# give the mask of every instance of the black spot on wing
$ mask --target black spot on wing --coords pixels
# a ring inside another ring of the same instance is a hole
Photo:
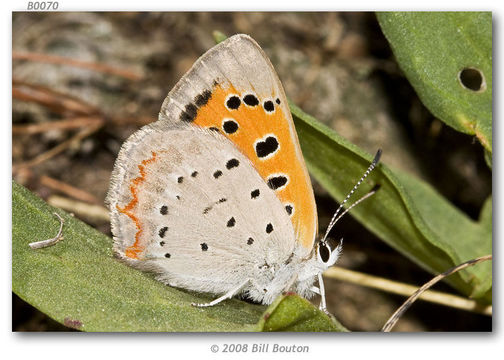
[[[164,238],[167,231],[168,231],[168,227],[164,226],[166,227],[161,228],[158,233],[158,234],[160,238]]]
[[[195,104],[190,103],[185,106],[185,110],[180,114],[180,120],[187,122],[192,122],[196,118],[198,109]]]
[[[207,214],[209,211],[213,209],[214,205],[220,204],[225,202],[228,200],[225,198],[220,198],[220,199],[210,206],[209,206],[205,208],[204,207],[203,214]]]
[[[199,108],[207,104],[210,99],[212,94],[210,90],[206,90],[199,94],[194,98],[194,102],[186,105],[184,111],[180,115],[180,120],[187,122],[191,122],[195,120]]]
[[[279,147],[279,143],[275,136],[267,136],[265,140],[256,142],[255,147],[256,153],[259,158],[265,158],[269,156],[277,151]]]
[[[168,206],[164,205],[162,207],[161,205],[160,212],[163,215],[167,215],[168,213]]]
[[[231,134],[235,133],[238,129],[239,127],[237,122],[231,119],[228,119],[223,122],[223,128],[225,133],[227,134]]]
[[[202,251],[207,251],[208,249],[208,245],[206,243],[202,243],[200,244]]]
[[[269,187],[273,190],[276,190],[283,187],[287,184],[288,180],[286,176],[282,175],[277,175],[279,176],[275,176],[269,177],[267,183]]]
[[[266,227],[266,233],[270,234],[273,230],[273,225],[270,223],[268,223]]]
[[[204,92],[196,96],[194,103],[199,107],[201,107],[207,104],[210,99],[212,94],[210,90],[205,90]]]
[[[240,99],[237,95],[232,95],[234,96],[230,96],[226,101],[226,107],[230,110],[235,110],[239,108],[241,104],[241,100]]]
[[[253,199],[257,198],[260,194],[260,193],[259,189],[256,189],[252,191],[251,194],[251,198]]]
[[[255,95],[251,94],[248,94],[243,97],[243,101],[246,105],[251,106],[256,106],[259,104],[259,100],[258,99]]]
[[[268,113],[272,113],[275,109],[274,104],[271,100],[268,100],[264,102],[263,106],[266,112]]]
[[[229,171],[231,169],[239,166],[239,160],[238,160],[234,158],[232,159],[231,159],[226,163],[226,167]]]

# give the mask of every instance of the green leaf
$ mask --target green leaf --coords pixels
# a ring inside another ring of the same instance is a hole
[[[368,178],[354,197],[356,199],[368,191],[376,182],[382,186],[376,194],[352,210],[352,215],[383,240],[432,274],[437,274],[463,262],[492,252],[491,219],[491,204],[484,207],[480,221],[476,223],[452,205],[430,186],[422,181],[381,164]],[[372,160],[371,156],[339,136],[294,105],[290,104],[303,153],[310,172],[334,198],[341,201],[367,168]],[[484,263],[475,267],[469,268],[450,277],[446,280],[464,294],[490,301],[491,297],[491,264]],[[383,154],[383,161],[387,162],[387,154]],[[347,241],[356,241],[359,239],[347,239]]]
[[[236,299],[228,300],[218,306],[207,308],[197,308],[190,305],[194,302],[208,302],[211,297],[169,287],[155,280],[152,275],[136,270],[121,263],[112,257],[112,240],[106,236],[62,211],[51,207],[23,187],[13,182],[12,207],[12,236],[13,240],[12,283],[13,291],[24,300],[60,323],[84,331],[138,331],[146,332],[157,331],[198,332],[209,331],[214,332],[223,331],[227,332],[256,331],[262,329],[257,323],[262,319],[266,306],[250,304]],[[292,330],[301,331],[328,331],[332,329],[328,324],[329,318],[308,302],[303,302],[299,309],[290,307],[280,308],[275,311],[276,316],[286,316],[282,311],[289,311],[288,317],[292,323],[298,323]],[[36,250],[30,249],[28,243],[54,237],[59,227],[59,222],[53,214],[55,210],[66,220],[63,229],[64,239],[53,246]],[[312,311],[315,315],[310,320],[306,321],[306,313]]]
[[[292,293],[280,296],[269,306],[258,325],[258,331],[290,331],[294,332],[323,331],[328,331],[347,332],[348,330],[344,327],[335,319],[329,316],[317,309],[308,301]]]
[[[492,153],[486,150],[485,150],[484,154],[484,158],[487,165],[491,170],[492,168]]]
[[[434,115],[450,126],[459,131],[476,136],[487,151],[492,153],[492,12],[386,12],[378,14],[379,23],[390,44],[400,66],[422,101]],[[466,68],[476,69],[484,78],[483,88],[479,91],[471,90],[463,86],[459,78],[459,73]]]
[[[214,30],[212,34],[215,42],[217,44],[227,39],[227,37],[224,33],[220,32],[222,31]]]

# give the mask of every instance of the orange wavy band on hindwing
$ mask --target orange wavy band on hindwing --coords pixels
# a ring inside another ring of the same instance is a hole
[[[135,241],[133,245],[128,247],[125,251],[125,255],[130,258],[138,259],[138,254],[143,251],[143,247],[140,244],[140,237],[143,231],[142,226],[138,217],[134,214],[133,210],[138,203],[138,189],[139,185],[143,183],[146,179],[146,171],[145,169],[147,165],[156,161],[157,159],[157,154],[154,152],[152,152],[152,157],[148,159],[142,161],[138,166],[139,171],[141,175],[131,180],[130,189],[132,197],[131,201],[125,206],[121,208],[119,205],[116,205],[117,210],[122,213],[126,215],[134,222],[137,229],[135,236]]]

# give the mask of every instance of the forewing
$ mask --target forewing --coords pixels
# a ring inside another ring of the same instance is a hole
[[[227,137],[248,157],[263,179],[275,192],[290,215],[296,234],[297,241],[307,252],[311,251],[317,231],[317,215],[313,192],[283,88],[268,58],[255,41],[246,35],[236,35],[217,45],[202,56],[172,90],[164,101],[159,117],[161,121],[169,123],[188,123],[218,131]]]

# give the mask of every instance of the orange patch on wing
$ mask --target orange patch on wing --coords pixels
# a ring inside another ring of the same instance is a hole
[[[304,160],[299,158],[296,149],[297,144],[290,133],[290,125],[281,107],[276,102],[276,96],[267,99],[259,97],[259,105],[250,107],[244,104],[243,97],[247,92],[241,93],[232,86],[225,88],[219,85],[215,85],[210,98],[206,104],[199,109],[193,123],[202,127],[216,127],[235,144],[251,161],[263,179],[267,182],[269,176],[285,174],[289,180],[286,186],[275,191],[284,206],[290,205],[294,207],[291,218],[298,241],[306,248],[312,248],[316,232],[316,210],[310,180],[304,169]],[[267,139],[268,135],[273,136],[278,140],[279,148],[273,155],[262,159],[258,157],[254,144],[258,141]],[[225,102],[230,94],[236,94],[241,100],[240,106],[235,110],[226,108]],[[233,125],[229,134],[224,131],[223,124],[224,119],[233,119],[238,125],[238,129]],[[274,105],[274,111],[267,113],[262,105],[265,100],[271,100]]]
[[[134,213],[134,209],[138,203],[138,188],[146,179],[146,172],[145,167],[149,164],[155,162],[157,159],[157,154],[154,152],[152,152],[152,157],[148,159],[142,161],[138,168],[141,175],[132,180],[131,179],[130,190],[132,197],[131,201],[127,205],[123,207],[116,205],[117,210],[122,213],[126,215],[134,222],[137,229],[135,236],[135,241],[133,245],[129,247],[124,251],[126,256],[134,259],[138,259],[138,254],[143,251],[143,246],[140,245],[140,237],[143,231],[142,226],[140,220]]]

